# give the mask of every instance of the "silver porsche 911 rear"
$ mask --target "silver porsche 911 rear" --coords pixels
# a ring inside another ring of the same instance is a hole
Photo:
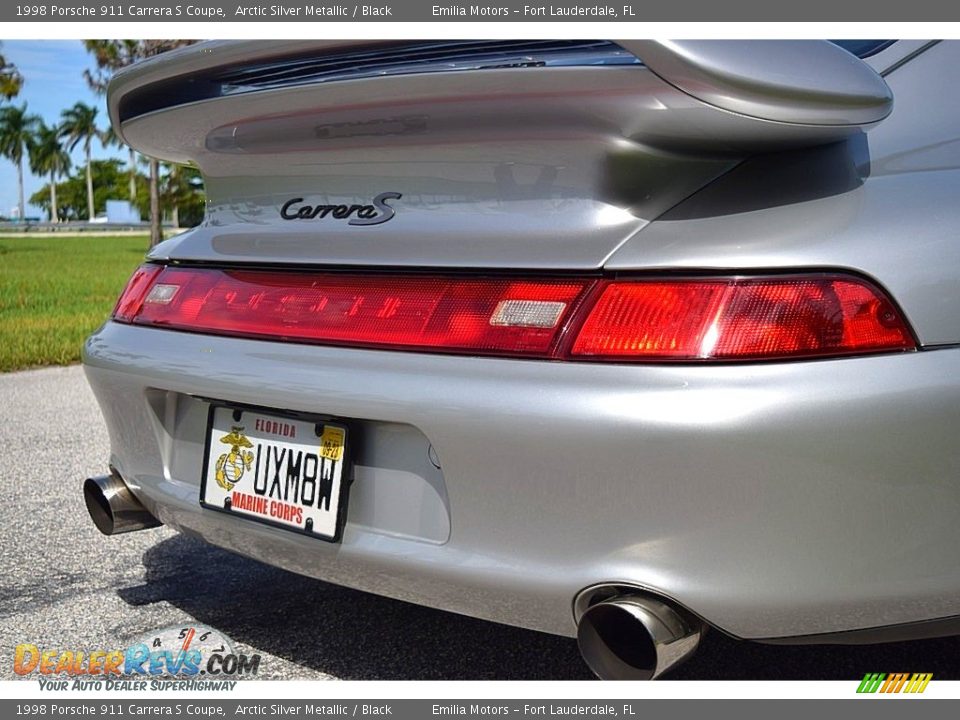
[[[327,42],[210,42],[155,58],[116,76],[109,97],[114,128],[144,154],[198,165],[205,177],[209,205],[203,225],[157,246],[125,290],[112,317],[85,345],[85,367],[110,429],[112,474],[85,483],[90,513],[106,534],[163,524],[295,572],[446,610],[578,638],[586,660],[601,677],[655,677],[691,653],[708,625],[739,638],[783,642],[857,642],[951,633],[960,617],[960,241],[960,95],[953,80],[960,43],[701,42],[601,41]]]

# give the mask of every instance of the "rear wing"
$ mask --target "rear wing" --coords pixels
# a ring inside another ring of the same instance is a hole
[[[664,41],[620,41],[621,46],[642,58],[645,65],[666,82],[708,105],[752,118],[786,124],[847,127],[868,127],[881,121],[891,112],[893,100],[891,90],[879,74],[858,58],[834,44],[824,41],[755,40],[751,41]]]
[[[427,123],[430,133],[459,132],[481,106],[486,133],[518,123],[534,131],[604,126],[608,135],[674,152],[743,153],[832,142],[872,128],[890,113],[894,99],[885,81],[863,61],[826,41],[626,41],[430,41],[218,41],[201,43],[152,58],[118,73],[109,86],[109,110],[117,134],[144,154],[181,162],[195,161],[202,169],[217,164],[217,155],[276,151],[276,128],[315,133],[315,117],[324,116],[333,135],[318,137],[310,149],[336,146],[366,122],[385,147],[414,131],[404,123]],[[311,115],[310,127],[299,128],[296,118]]]

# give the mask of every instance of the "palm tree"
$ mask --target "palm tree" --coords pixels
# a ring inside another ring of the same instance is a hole
[[[170,207],[170,215],[171,223],[174,228],[179,228],[179,199],[185,190],[185,186],[181,179],[179,172],[179,166],[174,163],[163,163],[167,170],[167,176],[164,191],[164,199]]]
[[[97,108],[78,101],[73,107],[62,112],[61,136],[67,139],[68,148],[71,152],[82,141],[85,154],[86,166],[86,176],[88,203],[88,220],[93,221],[95,214],[91,162],[91,143],[94,138],[101,138],[102,136],[96,125]]]
[[[129,155],[128,167],[129,177],[129,200],[132,206],[136,206],[137,196],[136,180],[137,172],[137,155],[135,150],[120,139],[111,125],[102,135],[102,141],[105,146],[115,146],[119,148],[125,147],[128,151]]]
[[[23,79],[16,66],[6,60],[5,56],[0,53],[0,96],[9,100],[18,95],[23,83]]]
[[[7,106],[0,108],[0,155],[10,160],[16,164],[18,172],[18,201],[19,217],[21,221],[25,218],[25,209],[23,175],[23,159],[25,151],[33,137],[34,128],[39,120],[37,116],[27,114],[26,104],[19,107],[13,106]]]
[[[83,74],[91,88],[99,94],[104,94],[110,79],[115,72],[137,61],[197,42],[194,40],[153,39],[155,40],[84,40],[84,46],[94,56],[98,69],[94,72],[87,70]],[[154,158],[149,158],[150,228],[150,243],[151,247],[162,240],[161,216],[159,198],[159,161]]]
[[[61,142],[60,128],[47,126],[40,120],[33,139],[29,145],[30,165],[32,172],[38,175],[50,174],[50,198],[51,202],[50,221],[54,223],[59,222],[56,189],[57,178],[69,171],[71,164],[71,158]]]

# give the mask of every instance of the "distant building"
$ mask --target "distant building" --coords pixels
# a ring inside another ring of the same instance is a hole
[[[138,210],[129,201],[123,200],[106,200],[106,218],[105,222],[120,224],[134,224],[142,222]]]

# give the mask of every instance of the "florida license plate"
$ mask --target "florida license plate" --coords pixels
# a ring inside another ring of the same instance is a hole
[[[347,495],[344,483],[344,468],[347,457],[347,428],[340,424],[222,406],[213,406],[209,416],[200,500],[202,506],[331,541],[339,541]]]

